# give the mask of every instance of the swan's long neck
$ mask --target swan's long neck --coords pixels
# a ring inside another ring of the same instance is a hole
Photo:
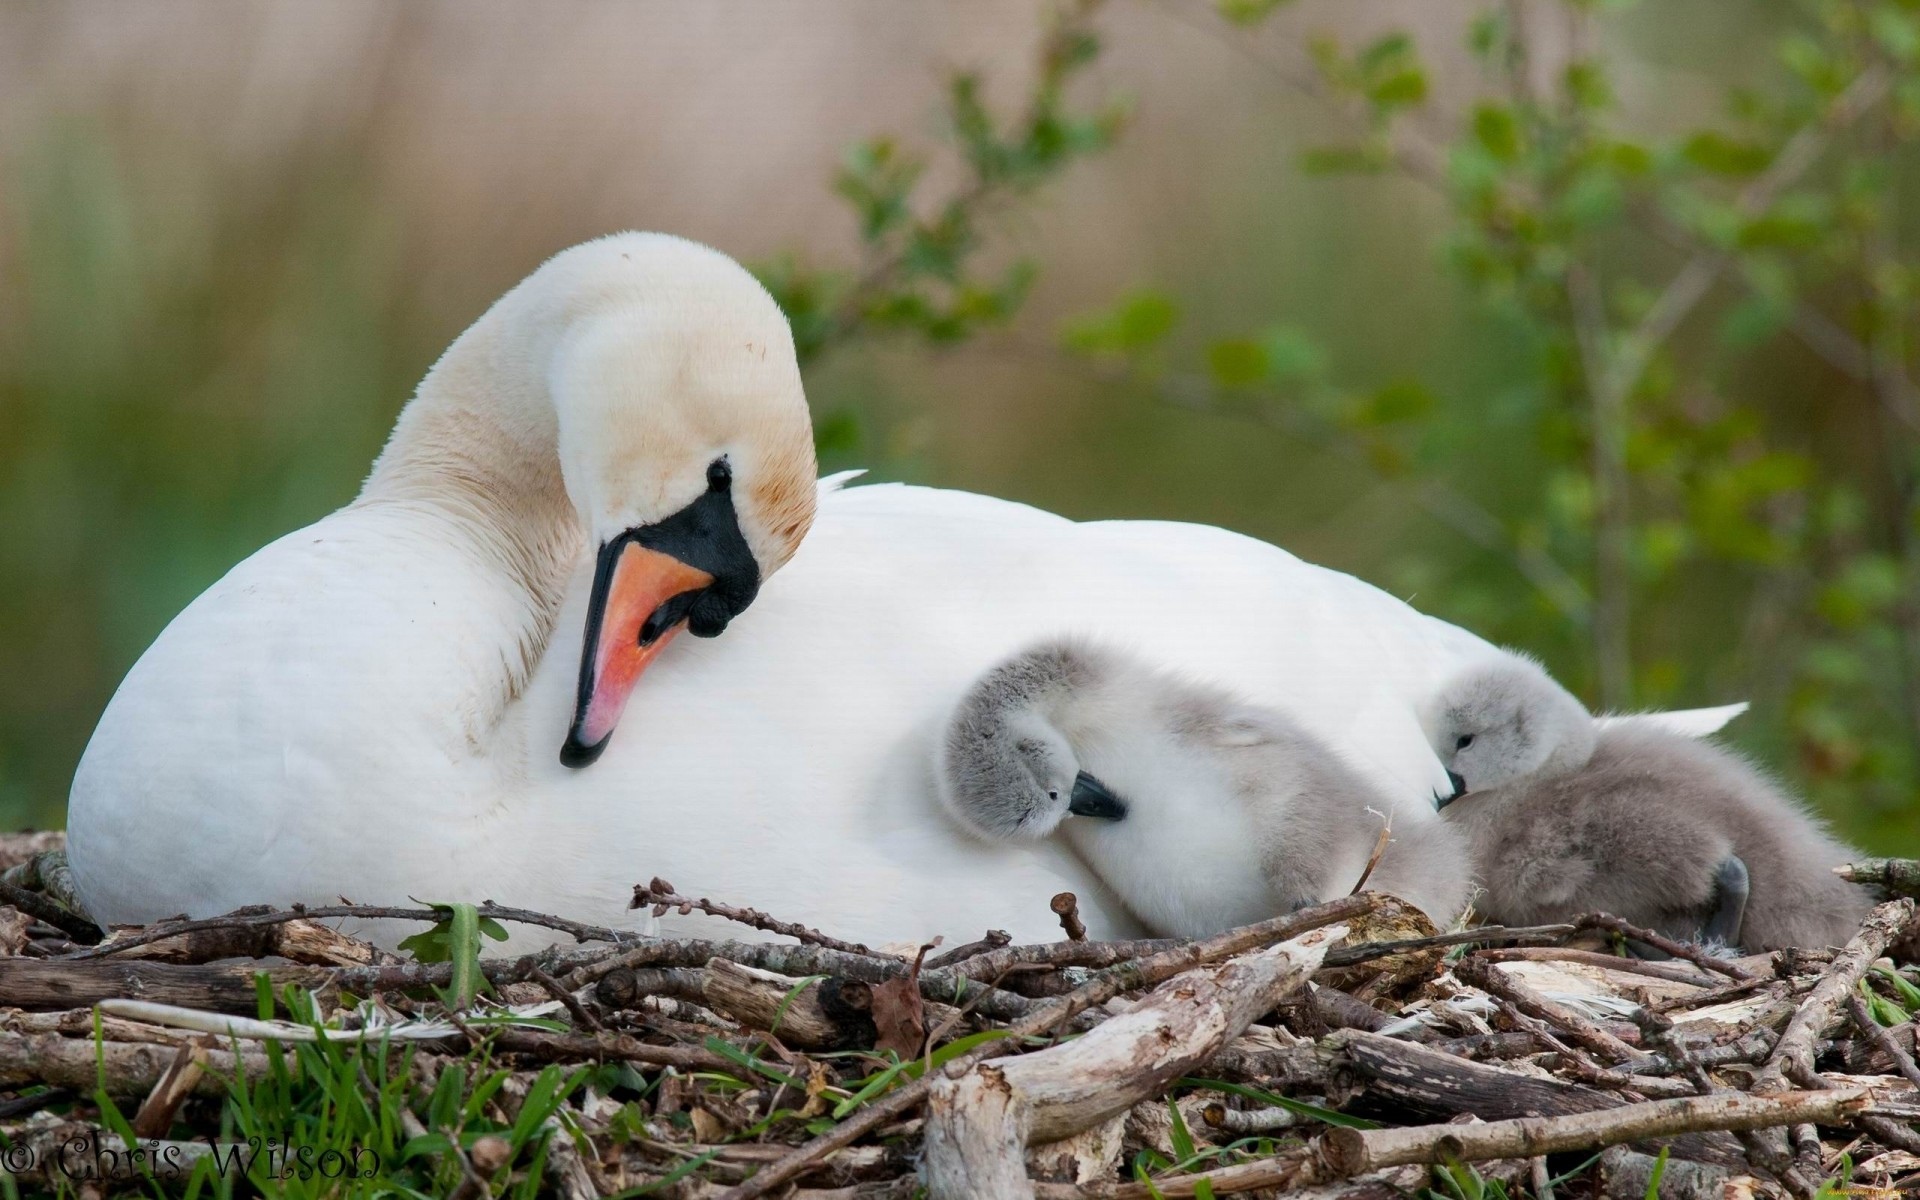
[[[487,707],[496,709],[518,695],[545,652],[569,580],[587,539],[564,483],[558,451],[558,423],[545,378],[558,323],[530,312],[520,289],[508,295],[450,346],[404,409],[354,506],[398,506],[420,516],[434,532],[476,555],[500,585],[509,615],[499,635],[506,677],[496,683],[482,682]]]

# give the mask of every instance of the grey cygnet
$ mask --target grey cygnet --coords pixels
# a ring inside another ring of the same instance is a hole
[[[1873,904],[1866,890],[1835,877],[1831,868],[1857,857],[1773,781],[1728,748],[1636,721],[1603,726],[1535,661],[1512,652],[1460,672],[1437,694],[1425,721],[1435,750],[1454,777],[1458,794],[1443,807],[1443,817],[1470,836],[1484,895],[1475,902],[1488,918],[1518,925],[1558,921],[1586,911],[1602,910],[1670,936],[1758,950],[1844,944]]]
[[[1436,817],[1426,795],[1391,801],[1333,749],[1281,712],[1244,703],[1225,691],[1150,667],[1128,653],[1063,639],[1037,645],[991,668],[971,686],[946,725],[938,751],[937,775],[943,804],[962,824],[986,840],[1040,839],[1059,831],[1145,925],[1164,935],[1201,936],[1343,895],[1360,879],[1383,822],[1391,818],[1394,838],[1367,884],[1417,905],[1444,929],[1458,914],[1471,887],[1464,839]]]

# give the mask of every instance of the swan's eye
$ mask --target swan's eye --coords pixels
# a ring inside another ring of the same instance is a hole
[[[1456,750],[1464,749],[1470,746],[1474,740],[1474,735],[1470,734],[1460,735],[1456,742]]]
[[[722,457],[713,461],[707,469],[707,479],[710,489],[714,491],[724,491],[729,489],[732,481],[732,474],[730,466],[726,458]]]

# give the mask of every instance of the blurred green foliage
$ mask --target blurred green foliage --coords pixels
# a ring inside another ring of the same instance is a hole
[[[1466,112],[1432,112],[1428,68],[1411,36],[1393,31],[1356,47],[1313,41],[1314,90],[1355,117],[1357,137],[1304,152],[1300,168],[1319,174],[1401,173],[1444,195],[1453,216],[1441,256],[1486,313],[1485,334],[1509,363],[1496,397],[1446,397],[1409,378],[1364,391],[1341,385],[1310,337],[1284,323],[1208,338],[1193,370],[1182,375],[1163,350],[1177,326],[1174,298],[1140,291],[1065,328],[1069,350],[1123,361],[1129,377],[1187,407],[1266,420],[1364,463],[1384,479],[1411,479],[1414,500],[1500,563],[1457,562],[1422,605],[1488,636],[1546,654],[1558,671],[1608,709],[1671,703],[1700,668],[1703,646],[1674,643],[1661,616],[1710,586],[1738,678],[1761,702],[1759,720],[1785,723],[1794,772],[1851,836],[1912,846],[1920,826],[1920,391],[1912,384],[1913,270],[1902,249],[1901,202],[1920,132],[1920,5],[1908,0],[1817,0],[1804,4],[1763,85],[1731,90],[1716,124],[1653,137],[1625,126],[1598,25],[1631,5],[1590,0],[1535,0],[1489,6],[1469,30],[1484,84]],[[1803,341],[1832,372],[1817,395],[1780,413],[1748,399],[1759,349],[1787,337]],[[1532,496],[1484,498],[1451,474],[1461,428],[1505,440],[1536,464]],[[1219,0],[1225,21],[1255,29],[1286,4]],[[1536,43],[1547,28],[1564,35],[1556,62]],[[1866,468],[1849,434],[1875,444]]]
[[[1349,44],[1284,27],[1289,0],[1216,0],[1213,33],[1297,56],[1305,85],[1353,136],[1311,136],[1296,165],[1342,204],[1294,290],[1261,310],[1201,270],[1130,290],[1063,324],[1044,413],[1032,400],[993,468],[941,473],[909,435],[919,422],[983,420],[893,398],[887,363],[926,380],[962,342],[994,365],[1035,349],[1001,333],[1027,301],[1046,254],[1013,254],[1004,234],[1070,166],[1115,142],[1129,115],[1086,78],[1101,49],[1097,2],[1066,0],[1045,29],[1019,102],[1003,109],[975,71],[946,81],[940,148],[922,151],[898,132],[855,144],[831,180],[860,239],[854,262],[823,261],[801,249],[756,268],[794,321],[824,463],[1007,493],[1076,514],[1216,519],[1366,575],[1436,614],[1537,654],[1596,705],[1757,702],[1733,733],[1800,784],[1849,836],[1883,850],[1909,849],[1920,832],[1919,394],[1911,382],[1910,191],[1920,110],[1920,12],[1902,0],[1782,0],[1788,28],[1763,71],[1700,71],[1726,88],[1722,114],[1672,113],[1654,130],[1630,120],[1615,83],[1648,29],[1689,70],[1724,47],[1661,7],[1551,0],[1490,2],[1468,31],[1477,77],[1466,96],[1412,32],[1389,32]],[[236,560],[347,499],[446,330],[433,324],[390,206],[357,186],[366,131],[324,133],[242,186],[173,189],[191,201],[153,205],[140,180],[169,170],[81,116],[51,121],[6,167],[0,221],[0,748],[0,820],[57,823],[73,764],[116,681],[169,618]],[[1416,283],[1470,301],[1443,329],[1335,325],[1326,314],[1383,311]],[[1430,260],[1380,261],[1382,225],[1407,223],[1408,179],[1427,190],[1446,225]],[[1339,543],[1315,526],[1356,495],[1381,497],[1365,538]],[[1300,218],[1299,191],[1262,198],[1275,228]],[[1235,247],[1264,266],[1278,243]]]

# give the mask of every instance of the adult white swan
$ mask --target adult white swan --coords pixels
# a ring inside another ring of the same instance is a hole
[[[353,504],[258,551],[186,608],[134,667],[102,717],[73,783],[71,860],[83,901],[106,923],[219,912],[246,903],[487,899],[619,925],[631,884],[659,873],[683,887],[882,942],[1003,927],[1024,938],[1050,935],[1049,894],[1073,888],[1096,934],[1129,931],[1126,914],[1064,849],[976,845],[938,812],[923,738],[978,671],[1041,636],[1078,632],[1141,651],[1290,711],[1408,801],[1401,836],[1414,836],[1445,776],[1416,723],[1414,701],[1479,641],[1356,581],[1221,529],[1154,522],[1075,523],[1021,505],[900,485],[822,491],[817,519],[810,430],[788,330],[774,302],[729,258],[675,238],[627,233],[563,252],[496,304],[433,367]]]

